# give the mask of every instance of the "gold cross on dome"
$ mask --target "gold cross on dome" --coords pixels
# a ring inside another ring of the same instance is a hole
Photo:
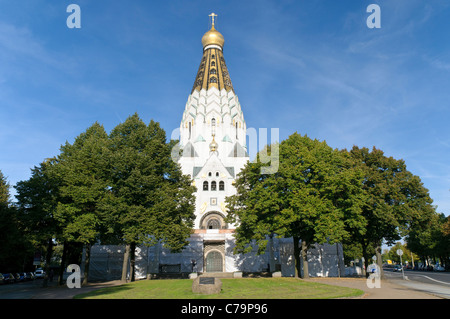
[[[214,26],[215,22],[214,23],[215,17],[219,16],[214,13],[212,13],[208,16],[212,17],[212,26]]]

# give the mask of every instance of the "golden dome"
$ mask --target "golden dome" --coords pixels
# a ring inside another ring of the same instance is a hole
[[[214,134],[213,137],[213,139],[209,146],[210,146],[210,151],[212,152],[216,152],[218,147],[218,145],[214,138]]]
[[[214,23],[210,30],[204,34],[202,38],[202,42],[203,48],[207,47],[209,45],[217,45],[221,47],[223,50],[224,42],[225,42],[224,38],[221,33],[217,31],[214,27]]]

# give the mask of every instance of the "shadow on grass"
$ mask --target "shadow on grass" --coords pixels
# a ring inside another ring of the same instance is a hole
[[[196,294],[192,293],[192,280],[187,279],[175,280],[162,280],[140,281],[112,287],[104,288],[75,296],[75,299],[93,298],[96,299],[326,299],[355,297],[364,293],[361,290],[318,283],[306,282],[302,280],[291,278],[245,278],[241,279],[222,279],[223,284],[221,294],[206,295]]]
[[[117,286],[104,288],[81,294],[74,296],[74,299],[82,299],[92,297],[100,298],[104,298],[107,299],[109,295],[114,295],[118,293],[122,293],[126,291],[133,290],[134,288],[128,285],[125,284]]]

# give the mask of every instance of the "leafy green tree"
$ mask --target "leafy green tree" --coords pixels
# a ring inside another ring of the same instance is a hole
[[[402,250],[403,254],[401,260],[404,264],[407,262],[411,264],[413,260],[418,262],[419,258],[419,257],[411,252],[408,248],[406,244],[402,244],[401,242],[397,242],[396,244],[389,249],[388,253],[384,256],[383,255],[384,261],[388,259],[396,263],[400,263],[400,257],[397,252],[399,249]]]
[[[151,121],[148,126],[135,114],[113,129],[110,135],[110,142],[111,158],[109,175],[111,179],[110,190],[112,195],[104,208],[112,222],[108,224],[117,226],[112,232],[120,235],[126,245],[122,281],[126,278],[126,265],[128,261],[128,254],[131,254],[131,278],[134,279],[134,247],[139,244],[153,245],[159,241],[163,242],[165,246],[174,251],[179,251],[188,244],[187,239],[191,235],[194,219],[195,187],[191,186],[191,182],[189,178],[181,173],[180,166],[171,160],[171,148],[174,143],[166,143],[166,135],[157,122]]]
[[[448,233],[449,218],[444,216],[443,214],[435,214],[429,219],[421,223],[414,226],[408,234],[406,238],[407,245],[410,250],[418,254],[422,258],[424,266],[428,260],[432,258],[435,260],[439,257],[440,263],[448,266],[450,253],[450,237]]]
[[[354,146],[349,153],[354,163],[354,169],[361,170],[365,176],[361,187],[365,194],[366,201],[362,207],[361,215],[366,221],[365,231],[352,233],[353,239],[361,245],[365,262],[366,270],[370,256],[370,251],[374,248],[380,268],[382,270],[381,246],[383,239],[388,245],[394,243],[411,230],[432,217],[434,213],[434,208],[431,204],[432,202],[427,190],[423,185],[419,177],[415,176],[408,171],[403,160],[397,160],[391,157],[386,157],[383,152],[374,147],[371,152],[366,148],[361,148]]]
[[[46,259],[45,268],[49,266],[52,255],[53,247],[53,240],[59,237],[61,233],[61,229],[57,221],[54,217],[58,201],[58,181],[52,178],[48,173],[52,165],[52,160],[48,159],[39,165],[31,170],[31,176],[28,180],[18,182],[15,187],[17,192],[16,197],[18,201],[17,204],[23,228],[24,235],[31,241],[36,250],[46,251]],[[47,277],[45,277],[43,283],[44,288],[47,284]],[[46,274],[48,274],[48,269],[46,269]]]
[[[0,204],[2,208],[7,207],[10,205],[10,191],[9,193],[10,186],[6,178],[0,170]]]
[[[52,171],[52,177],[60,181],[59,190],[60,197],[56,209],[54,217],[62,228],[61,235],[64,241],[84,244],[86,253],[83,285],[87,283],[89,271],[90,251],[91,246],[100,238],[100,234],[104,232],[105,228],[101,207],[109,192],[108,161],[109,157],[108,136],[102,125],[95,123],[76,138],[73,144],[67,143],[61,147],[61,152],[55,160]]]
[[[0,170],[0,269],[7,272],[17,271],[19,269],[24,270],[32,254],[32,247],[30,242],[23,234],[23,229],[18,211],[16,207],[10,200],[10,186],[2,172]]]
[[[302,242],[301,253],[303,268],[303,277],[308,278],[307,250],[313,243],[338,243],[348,236],[343,216],[353,209],[354,203],[342,201],[337,194],[352,193],[355,176],[346,175],[344,179],[346,160],[341,153],[331,148],[325,143],[295,133],[279,145],[279,170],[273,174],[261,174],[262,161],[247,164],[238,176],[236,182],[237,194],[226,199],[229,210],[228,221],[237,224],[235,252],[248,252],[252,249],[252,245],[257,245],[259,253],[265,252],[267,237],[274,234],[279,237],[293,238],[296,278],[301,273],[299,240]],[[273,152],[276,148],[272,145],[265,153]]]

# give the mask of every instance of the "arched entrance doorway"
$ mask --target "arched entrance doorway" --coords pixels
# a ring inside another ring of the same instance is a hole
[[[221,253],[217,251],[210,251],[206,256],[206,272],[223,272],[223,257]]]

